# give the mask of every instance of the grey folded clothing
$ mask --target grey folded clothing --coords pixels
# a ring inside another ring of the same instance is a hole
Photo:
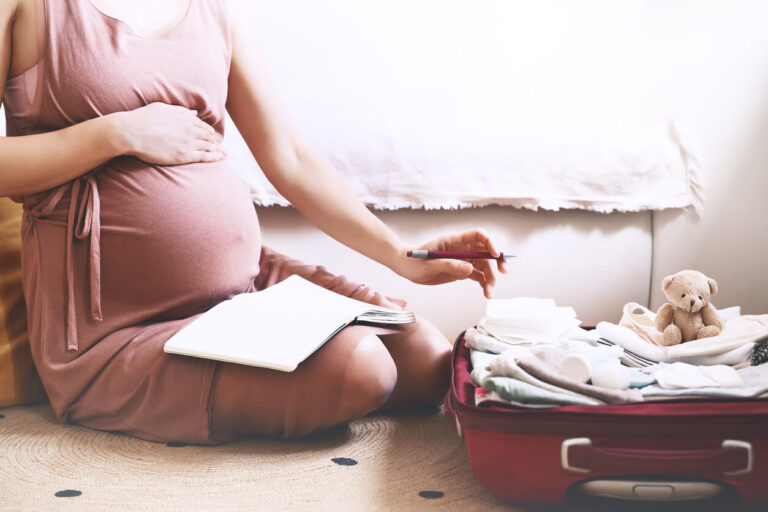
[[[575,394],[596,399],[601,402],[615,404],[643,400],[643,395],[636,389],[620,390],[612,389],[581,383],[561,374],[525,349],[510,349],[492,359],[488,369],[492,376],[500,376],[513,377],[549,391],[571,395]]]
[[[529,374],[541,380],[560,387],[580,394],[589,396],[610,404],[630,402],[643,400],[643,394],[637,389],[616,390],[579,382],[562,375],[535,357],[518,357],[517,362],[518,366]]]
[[[491,376],[486,378],[483,384],[483,388],[491,391],[495,391],[503,400],[518,402],[525,404],[577,405],[596,405],[600,403],[599,401],[573,394],[556,393],[522,381],[509,377],[495,377]]]

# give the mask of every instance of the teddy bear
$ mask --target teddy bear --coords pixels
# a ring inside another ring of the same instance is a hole
[[[718,288],[716,281],[700,272],[692,270],[684,270],[666,277],[662,280],[662,289],[669,302],[659,308],[656,315],[655,326],[663,335],[663,345],[670,346],[697,339],[719,335],[724,325],[710,301],[711,295],[717,294]]]

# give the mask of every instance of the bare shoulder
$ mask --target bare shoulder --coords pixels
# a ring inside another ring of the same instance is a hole
[[[11,30],[15,19],[22,4],[25,0],[4,0],[0,2],[0,22],[4,33]]]
[[[234,27],[240,26],[248,17],[250,0],[223,0],[228,14],[230,25]],[[250,9],[254,8],[251,4]]]
[[[7,31],[4,37],[5,42],[10,43],[10,49],[2,49],[10,53],[6,56],[10,61],[5,64],[5,68],[8,72],[8,76],[13,76],[31,67],[42,58],[45,16],[43,0],[1,0],[2,12],[0,16],[6,21],[5,26]]]
[[[14,42],[13,34],[15,22],[17,18],[20,7],[21,0],[2,0],[0,3],[0,93],[4,92],[5,82],[11,71],[11,53]]]
[[[0,14],[5,18],[9,12],[12,16],[18,8],[19,9],[20,5],[27,0],[3,0],[0,4]]]

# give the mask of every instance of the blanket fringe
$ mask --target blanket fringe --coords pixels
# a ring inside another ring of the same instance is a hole
[[[679,129],[674,123],[670,123],[669,127],[670,131],[670,136],[678,147],[682,158],[691,197],[691,205],[696,215],[700,217],[703,209],[704,193],[704,182],[701,169],[701,159],[691,150],[691,146],[687,143],[681,135]]]

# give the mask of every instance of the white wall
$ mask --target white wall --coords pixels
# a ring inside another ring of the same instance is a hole
[[[699,269],[718,280],[721,290],[714,303],[721,307],[739,304],[745,313],[768,313],[768,272],[763,268],[768,259],[768,131],[768,15],[768,2],[757,0],[726,2],[715,0],[655,0],[639,3],[637,22],[644,37],[645,65],[650,71],[639,90],[653,98],[657,109],[681,124],[700,156],[706,184],[704,209],[700,217],[676,210],[654,213],[653,277],[646,270],[648,250],[638,237],[648,220],[641,215],[591,215],[574,212],[536,213],[493,208],[455,212],[388,212],[380,214],[391,226],[417,243],[442,230],[450,231],[462,226],[485,225],[506,249],[526,254],[511,266],[513,273],[499,284],[498,296],[527,295],[556,297],[560,304],[573,305],[584,321],[616,320],[621,301],[646,302],[648,296],[636,280],[646,278],[645,286],[653,286],[651,306],[655,309],[664,301],[659,286],[663,276],[687,268]],[[390,286],[410,297],[415,308],[435,320],[449,335],[477,318],[482,308],[481,294],[461,285],[429,290],[405,285],[349,255],[335,267],[386,290]],[[336,253],[332,245],[317,239],[293,212],[262,209],[266,240],[286,250],[298,251],[305,239],[316,246],[316,260],[333,263]],[[470,290],[457,299],[455,290]]]
[[[716,2],[689,1],[685,2],[654,2],[659,40],[667,42],[667,58],[662,62],[656,78],[659,98],[672,104],[697,138],[707,184],[704,211],[700,218],[674,211],[657,213],[654,217],[654,288],[652,306],[656,308],[665,301],[659,284],[664,276],[688,268],[697,269],[715,278],[720,286],[720,293],[712,301],[719,307],[741,305],[744,313],[759,314],[768,313],[768,170],[768,31],[764,25],[768,15],[768,1]]]
[[[465,210],[420,211],[406,210],[377,212],[378,216],[408,243],[419,244],[439,235],[480,226],[487,229],[502,250],[518,255],[509,265],[510,274],[499,276],[494,296],[501,298],[520,296],[554,297],[559,305],[572,305],[583,322],[593,325],[600,320],[619,321],[621,307],[628,301],[647,302],[649,292],[651,254],[650,213],[612,214],[608,215],[582,211],[546,212],[521,211],[500,206]],[[422,286],[414,284],[337,243],[311,226],[293,208],[261,207],[259,211],[265,245],[305,261],[324,265],[331,271],[370,285],[385,294],[406,299],[413,310],[434,322],[450,338],[479,320],[484,311],[485,300],[478,285],[472,281],[436,286]]]
[[[768,2],[753,0],[726,2],[714,0],[656,0],[643,2],[638,23],[646,24],[648,57],[658,64],[644,88],[687,126],[687,132],[697,144],[707,182],[706,199],[700,219],[676,210],[654,214],[653,278],[651,272],[650,217],[648,213],[603,215],[581,212],[525,212],[495,207],[457,211],[397,211],[378,214],[409,242],[419,243],[439,234],[469,227],[485,226],[504,249],[521,255],[510,265],[511,273],[500,280],[497,291],[499,297],[521,295],[554,296],[560,305],[573,305],[583,321],[618,320],[618,308],[628,300],[646,302],[650,283],[654,286],[652,306],[656,308],[664,300],[658,286],[663,276],[685,268],[697,268],[718,280],[721,288],[716,304],[721,307],[740,304],[746,313],[768,313],[768,202],[768,50]],[[316,262],[387,292],[409,299],[414,309],[435,321],[449,337],[478,319],[483,309],[482,294],[470,282],[436,287],[420,287],[409,283],[333,242],[310,227],[292,209],[260,208],[265,242],[277,249]],[[0,118],[0,134],[4,134],[4,123]]]

